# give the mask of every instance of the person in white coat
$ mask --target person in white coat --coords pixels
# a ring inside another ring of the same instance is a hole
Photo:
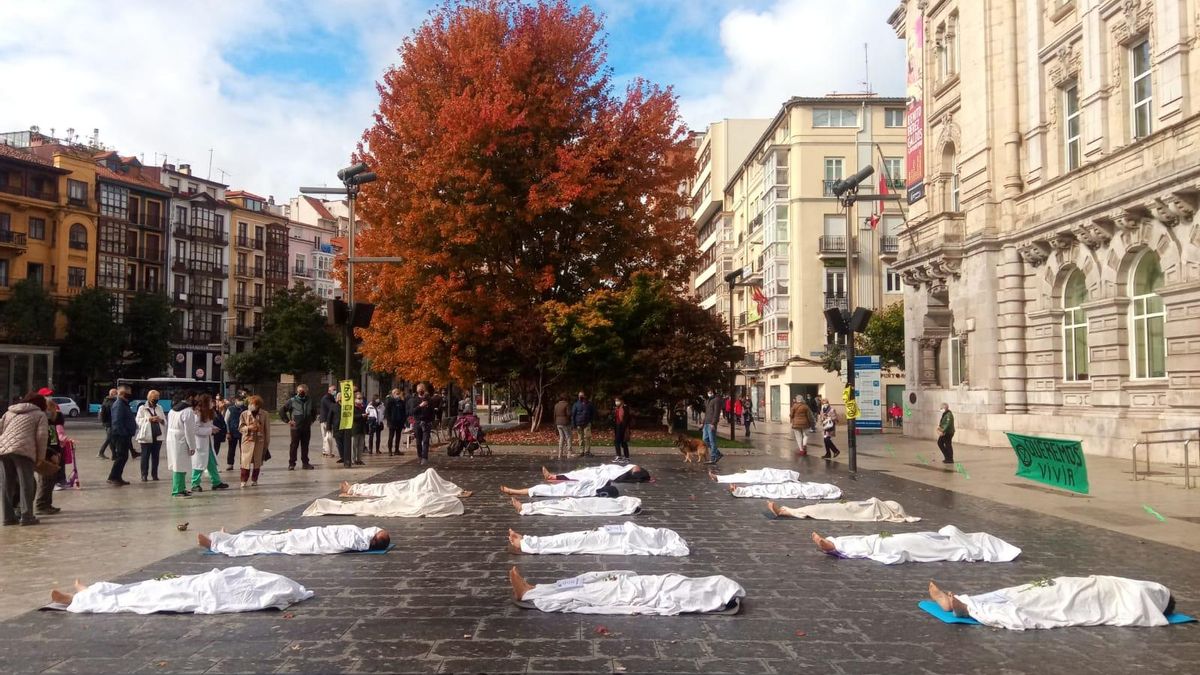
[[[228,489],[229,485],[221,480],[214,451],[212,438],[215,428],[213,421],[217,413],[212,398],[209,394],[201,394],[195,398],[194,411],[198,420],[196,433],[197,439],[197,451],[192,457],[191,492],[202,492],[201,480],[206,469],[208,470],[211,483],[211,489],[216,490]]]
[[[179,498],[191,497],[191,493],[188,489],[188,475],[192,469],[192,459],[197,453],[198,444],[197,429],[199,420],[192,406],[194,399],[194,392],[187,392],[173,406],[167,417],[167,430],[165,444],[168,468],[172,473],[172,496]]]

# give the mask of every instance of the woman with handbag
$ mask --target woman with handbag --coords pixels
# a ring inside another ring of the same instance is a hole
[[[32,392],[19,403],[11,405],[0,420],[0,497],[3,513],[3,525],[36,525],[39,521],[34,515],[34,503],[35,489],[34,466],[45,463],[49,426],[45,413],[46,398]],[[19,521],[14,505],[19,500],[22,508]]]
[[[837,413],[829,403],[827,399],[823,399],[820,416],[820,420],[822,425],[825,453],[821,458],[830,459],[839,456],[840,452],[833,440],[836,435]]]
[[[262,464],[269,458],[270,420],[263,408],[263,399],[256,394],[249,397],[247,410],[241,414],[238,427],[241,435],[241,488],[245,488],[249,479],[251,487],[257,486]]]
[[[147,394],[147,400],[138,410],[135,420],[137,425],[137,434],[134,440],[141,446],[140,467],[141,481],[146,482],[151,478],[155,481],[159,480],[158,473],[165,422],[159,403],[161,394],[156,390],[150,390]]]

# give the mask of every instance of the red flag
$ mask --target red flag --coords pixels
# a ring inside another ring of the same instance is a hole
[[[868,223],[872,230],[876,229],[879,223],[880,219],[880,214],[875,213],[868,217]]]
[[[769,303],[769,300],[758,287],[752,287],[752,293],[753,299],[757,306],[759,315],[763,314],[765,306]]]
[[[881,173],[879,180],[879,194],[881,199],[879,201],[879,207],[881,211],[886,209],[886,200],[881,198],[884,197],[889,194],[887,187],[887,180],[886,171]]]

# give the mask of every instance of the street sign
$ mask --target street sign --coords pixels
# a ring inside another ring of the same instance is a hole
[[[869,355],[863,356],[855,355],[855,384],[858,395],[859,416],[856,422],[857,429],[882,430],[882,402],[881,361],[878,355]]]

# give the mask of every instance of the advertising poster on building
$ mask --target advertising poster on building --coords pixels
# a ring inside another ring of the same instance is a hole
[[[907,142],[906,167],[907,203],[912,204],[923,198],[925,194],[924,177],[925,173],[923,91],[923,66],[924,16],[917,16],[907,43],[907,83],[906,138]]]
[[[857,400],[859,412],[856,424],[857,429],[882,430],[883,393],[881,379],[881,361],[878,355],[862,356],[855,355],[855,387],[858,393]]]

